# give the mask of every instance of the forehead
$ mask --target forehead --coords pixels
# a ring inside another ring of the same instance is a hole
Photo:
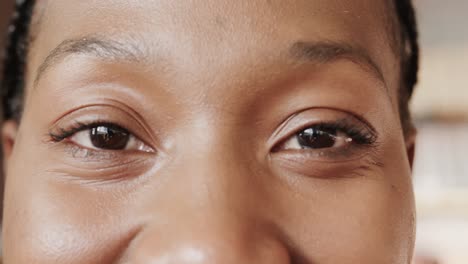
[[[45,28],[50,28],[59,39],[63,37],[60,33],[80,34],[89,33],[103,33],[114,34],[123,31],[130,31],[134,33],[160,33],[159,38],[165,32],[177,33],[193,39],[193,36],[210,37],[231,36],[231,40],[243,35],[256,33],[249,38],[262,37],[289,37],[283,33],[295,34],[306,37],[315,36],[319,38],[332,38],[337,37],[353,39],[366,43],[372,38],[384,38],[391,47],[394,43],[394,14],[392,2],[388,0],[350,0],[346,1],[322,0],[248,0],[230,1],[226,0],[158,1],[146,0],[138,1],[104,0],[99,2],[86,0],[77,2],[69,0],[57,1],[43,0],[36,3],[36,19],[46,23]]]
[[[331,0],[240,0],[236,1],[222,0],[203,0],[181,1],[168,0],[154,1],[149,0],[133,1],[114,0],[93,1],[89,0],[77,1],[67,0],[57,1],[38,1],[36,9],[37,26],[32,29],[36,32],[30,61],[31,69],[30,74],[37,74],[37,68],[58,45],[67,40],[99,35],[137,46],[155,60],[175,62],[180,71],[190,72],[201,67],[210,75],[222,68],[220,65],[234,65],[238,64],[258,66],[259,61],[267,61],[276,54],[280,53],[293,43],[302,41],[319,42],[341,42],[364,50],[380,69],[388,86],[392,86],[397,63],[397,50],[395,42],[393,6],[390,1],[360,0],[337,1]]]

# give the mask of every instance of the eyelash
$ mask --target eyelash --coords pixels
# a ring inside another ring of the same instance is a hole
[[[289,134],[280,141],[280,143],[273,148],[273,152],[277,152],[281,150],[285,142],[289,140],[293,137],[297,137],[301,133],[310,128],[323,131],[328,131],[333,130],[344,133],[348,137],[352,139],[351,143],[345,147],[341,147],[342,151],[348,150],[350,146],[361,147],[375,147],[377,144],[377,135],[375,131],[369,127],[362,125],[355,125],[356,121],[352,121],[347,118],[343,118],[335,121],[325,122],[321,122],[313,124],[308,124],[303,126],[298,129],[294,130],[294,132]],[[340,147],[334,149],[323,149],[315,150],[305,149],[305,151],[312,152],[319,152],[324,155],[327,152],[339,152]]]
[[[339,131],[344,133],[351,138],[352,138],[353,142],[359,145],[372,145],[376,143],[377,138],[375,134],[370,131],[370,129],[356,126],[346,119],[342,119],[335,122],[325,122],[303,128],[302,130],[296,133],[296,134],[310,127],[318,129],[329,130],[334,130]]]
[[[121,130],[130,134],[131,134],[128,130],[120,126],[110,122],[104,121],[93,121],[89,123],[84,123],[77,121],[75,121],[70,127],[64,128],[59,128],[58,127],[57,132],[49,132],[49,135],[52,141],[57,143],[67,139],[79,132],[99,126],[103,126],[116,129]]]

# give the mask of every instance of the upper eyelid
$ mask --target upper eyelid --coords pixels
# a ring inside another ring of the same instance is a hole
[[[268,141],[270,146],[276,141],[278,137],[284,138],[284,131],[290,131],[291,122],[297,131],[299,127],[306,128],[307,126],[319,123],[341,122],[351,123],[358,122],[366,128],[369,129],[375,138],[380,138],[380,132],[374,127],[370,121],[365,118],[362,114],[346,109],[324,106],[326,107],[311,107],[299,109],[293,113],[288,115],[288,117],[283,118],[277,127],[272,133]],[[339,116],[339,118],[324,118],[324,116]],[[307,116],[306,121],[295,121],[298,120],[304,119],[303,116]],[[312,112],[312,114],[308,113]]]
[[[74,121],[74,124],[69,127],[70,128],[57,127],[58,130],[60,130],[61,135],[57,135],[53,130],[49,131],[49,136],[53,137],[54,139],[54,136],[57,141],[60,141],[70,137],[77,133],[90,129],[97,126],[112,126],[112,127],[125,130],[128,133],[133,135],[135,134],[123,126],[109,122],[105,121],[92,121],[88,123],[78,122],[80,121]]]
[[[75,147],[84,150],[95,152],[107,152],[109,150],[97,148],[99,147],[93,148],[87,147],[71,139],[80,133],[86,132],[93,128],[100,126],[105,126],[112,127],[115,129],[120,129],[127,133],[132,138],[139,141],[148,147],[149,147],[149,151],[141,151],[143,152],[152,153],[156,152],[157,149],[153,147],[140,138],[129,130],[122,126],[107,122],[97,122],[95,123],[91,122],[87,124],[85,123],[80,123],[79,127],[77,127],[64,138],[53,142],[58,143],[67,140],[66,142],[75,145]]]
[[[132,137],[141,142],[145,145],[149,147],[153,152],[161,152],[159,149],[153,146],[133,132],[122,125],[115,123],[107,121],[92,121],[85,123],[75,121],[75,125],[78,124],[77,128],[71,128],[71,130],[66,132],[66,135],[59,135],[59,138],[53,138],[57,136],[52,133],[54,132],[49,132],[48,143],[59,143],[65,141],[63,140],[68,140],[77,134],[88,130],[94,127],[99,126],[111,126],[118,129],[122,129]],[[81,148],[89,149],[85,147]],[[97,149],[92,151],[98,151]]]
[[[63,123],[67,123],[79,121],[83,119],[92,119],[86,116],[97,116],[91,121],[83,122],[88,123],[100,121],[104,123],[113,123],[118,125],[137,136],[141,139],[148,138],[145,142],[151,146],[161,144],[156,136],[162,133],[159,131],[151,128],[140,114],[126,104],[116,100],[110,100],[106,99],[106,102],[100,102],[85,104],[71,109],[48,124],[48,132],[53,131]],[[130,126],[124,122],[118,120],[130,120],[131,123],[141,128],[142,133],[134,133],[136,129],[131,129],[135,126]],[[67,127],[71,125],[62,125],[62,127]],[[117,115],[120,118],[116,118]]]
[[[51,142],[51,134],[60,134],[61,130],[65,129],[67,130],[78,123],[88,124],[94,124],[105,123],[119,126],[153,149],[158,149],[160,153],[164,147],[160,138],[156,136],[161,134],[161,133],[152,129],[141,117],[138,113],[124,104],[120,105],[105,103],[94,103],[80,106],[68,111],[67,113],[62,115],[51,123],[49,125],[47,132],[44,136],[44,142]]]
[[[328,125],[330,126],[334,126],[338,127],[338,129],[341,127],[342,132],[352,133],[356,131],[350,131],[353,130],[360,130],[356,132],[365,133],[369,134],[370,138],[368,139],[374,142],[377,140],[377,136],[376,132],[369,127],[365,123],[363,127],[362,124],[357,125],[353,123],[346,118],[342,118],[334,122],[326,123],[324,123],[325,127]],[[349,131],[344,131],[344,130],[348,130]]]

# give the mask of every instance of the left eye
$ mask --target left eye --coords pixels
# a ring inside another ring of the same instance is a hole
[[[345,133],[337,129],[327,128],[310,127],[296,134],[285,141],[283,145],[282,149],[286,150],[291,149],[321,149],[336,148],[345,146],[353,141],[353,139]]]
[[[126,130],[122,128],[114,126],[104,125],[96,125],[96,126],[88,128],[78,132],[77,132],[68,139],[76,144],[86,148],[102,150],[135,150],[147,152],[152,152],[152,149],[143,142],[133,135]]]

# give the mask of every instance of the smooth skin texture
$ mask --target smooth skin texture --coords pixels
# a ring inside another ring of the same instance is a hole
[[[381,264],[410,263],[414,241],[414,206],[411,177],[413,137],[404,137],[398,110],[399,58],[392,34],[392,7],[388,2],[371,0],[334,1],[306,0],[279,1],[274,0],[110,1],[62,1],[40,1],[36,11],[37,24],[28,60],[27,85],[24,114],[19,124],[9,120],[3,127],[6,174],[3,242],[5,263],[100,263],[311,263],[358,263]],[[92,129],[100,133],[111,133],[129,141],[123,149],[98,149],[90,134]],[[323,147],[304,147],[299,139],[312,134],[324,140],[311,142]],[[306,128],[322,129],[323,134],[314,134]],[[327,131],[334,136],[323,138]]]

